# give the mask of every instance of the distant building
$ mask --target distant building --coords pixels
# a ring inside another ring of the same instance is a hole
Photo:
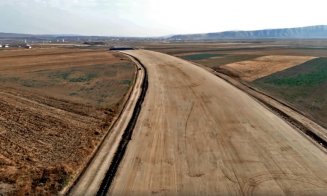
[[[6,44],[2,47],[5,48],[9,48],[9,44]]]
[[[0,44],[0,48],[2,48],[2,44]]]
[[[31,45],[27,44],[24,46],[24,48],[29,49],[33,48],[32,47]]]

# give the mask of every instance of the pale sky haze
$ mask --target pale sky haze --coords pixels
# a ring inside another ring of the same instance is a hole
[[[316,25],[327,25],[327,14],[326,10],[327,4],[325,0],[312,0],[308,1],[300,0],[247,0],[136,0],[0,0],[0,32],[28,33],[39,34],[70,34],[93,35],[120,36],[158,36],[174,34],[201,33],[226,31],[227,30],[255,30],[259,29],[293,27]]]

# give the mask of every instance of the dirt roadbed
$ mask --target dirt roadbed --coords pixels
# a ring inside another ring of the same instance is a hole
[[[265,105],[282,118],[293,126],[294,126],[306,136],[325,151],[327,152],[327,130],[307,117],[299,111],[293,108],[287,104],[280,101],[270,96],[263,93],[252,87],[251,87],[244,83],[234,79],[224,74],[216,72],[215,74],[241,90],[252,96]]]
[[[255,99],[224,80],[195,65],[183,60],[167,55],[155,52],[143,50],[128,51],[128,53],[141,61],[148,71],[149,85],[139,118],[133,131],[133,135],[108,194],[113,195],[148,195],[153,194],[176,195],[192,194],[197,195],[209,194],[234,195],[265,195],[269,194],[278,195],[300,194],[315,195],[327,195],[327,157],[325,151],[306,138],[296,129]]]
[[[293,126],[307,137],[317,145],[323,150],[327,152],[327,131],[325,128],[313,121],[300,111],[297,110],[286,103],[262,92],[252,87],[245,82],[242,82],[239,78],[235,78],[227,75],[225,69],[221,72],[213,70],[214,69],[209,68],[197,63],[191,62],[193,64],[201,67],[207,70],[217,76],[221,78],[232,85],[248,94],[256,99],[267,107],[273,112],[278,115],[291,125]]]

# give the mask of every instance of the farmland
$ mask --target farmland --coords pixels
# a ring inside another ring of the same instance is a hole
[[[254,81],[253,84],[256,87],[283,100],[285,100],[300,110],[309,115],[314,119],[326,127],[327,127],[327,90],[327,57],[323,58],[317,58],[297,66],[273,74]]]
[[[32,193],[43,194],[48,193],[55,194],[70,182],[84,166],[101,140],[107,132],[116,114],[121,108],[127,94],[134,80],[135,69],[133,64],[123,56],[102,50],[79,49],[73,48],[44,48],[46,49],[14,50],[0,51],[0,139],[1,145],[0,164],[0,194],[22,194]]]
[[[200,60],[216,57],[220,57],[224,55],[225,54],[217,54],[203,53],[199,53],[201,54],[196,54],[183,56],[181,57],[187,60]]]
[[[271,74],[297,65],[312,59],[315,57],[305,56],[298,56],[276,55],[270,55],[268,56],[264,56],[247,61],[243,61],[227,64],[220,67],[223,69],[230,70],[228,71],[232,72],[243,80],[248,81],[252,81],[258,78],[260,78]]]
[[[320,179],[324,178],[325,170],[323,153],[304,137],[295,131],[276,114],[268,110],[252,98],[215,76],[199,68],[204,66],[225,74],[242,84],[246,84],[290,105],[320,124],[326,127],[327,112],[326,93],[326,46],[312,47],[312,43],[298,47],[296,43],[272,42],[236,43],[130,43],[134,47],[140,47],[173,55],[177,58],[149,51],[130,51],[131,55],[138,57],[147,69],[149,74],[149,87],[128,148],[112,184],[111,193],[129,193],[135,191],[150,190],[154,193],[173,193],[172,187],[177,186],[179,191],[200,190],[204,192],[219,191],[226,193],[230,180],[217,176],[225,176],[224,171],[233,172],[242,179],[240,187],[246,186],[246,182],[256,171],[243,174],[244,168],[254,168],[246,163],[249,157],[258,162],[257,169],[268,175],[272,175],[275,183],[285,183],[278,179],[280,175],[287,180],[292,176],[281,174],[286,170],[296,173],[303,172],[301,179],[308,179],[304,184],[316,183],[322,187],[326,186]],[[95,47],[83,48],[61,48],[56,47],[28,50],[0,50],[0,138],[1,144],[0,164],[0,194],[21,194],[25,193],[56,194],[73,181],[96,151],[126,99],[131,86],[135,81],[135,68],[127,57]],[[91,168],[89,176],[79,178],[88,181],[86,187],[83,181],[78,187],[97,192],[98,188],[92,182],[101,181],[95,171],[105,176],[108,168],[104,163],[102,153],[93,159],[102,167]],[[113,145],[121,141],[117,131],[114,138],[109,134],[108,146],[98,148],[108,156],[116,153]],[[309,172],[291,167],[296,157],[303,157],[308,160],[298,162],[304,167],[309,161]],[[220,155],[205,154],[210,151],[216,153],[221,151],[227,154],[222,167]],[[272,153],[270,157],[263,158],[272,152],[287,153],[282,161]],[[120,121],[127,124],[125,115],[133,113],[133,108],[128,107]],[[296,184],[296,190],[306,190],[306,185]],[[279,164],[273,171],[269,171],[273,162]],[[197,186],[198,182],[208,183],[209,186]],[[291,146],[292,151],[282,150],[285,146]],[[262,168],[259,163],[266,163],[267,170]],[[244,154],[244,157],[231,157],[235,154]],[[117,126],[119,133],[123,133],[121,126]],[[137,92],[131,100],[137,101]],[[206,134],[197,135],[201,129]],[[316,177],[311,176],[310,171],[315,172]],[[217,180],[225,184],[217,186]],[[258,190],[264,193],[267,187]],[[145,180],[139,180],[138,176],[143,176]],[[184,60],[195,62],[197,66]],[[111,162],[106,158],[104,162]],[[285,184],[285,191],[289,191]],[[202,142],[209,141],[208,145]]]
[[[201,53],[197,54],[181,56],[178,56],[186,60],[193,61],[200,64],[205,65],[211,68],[217,68],[223,65],[235,62],[245,61],[246,60],[250,60],[260,56],[261,55],[242,54],[238,55],[232,54],[220,54],[222,53],[211,54],[207,55],[207,53]],[[198,55],[201,58],[197,58]]]

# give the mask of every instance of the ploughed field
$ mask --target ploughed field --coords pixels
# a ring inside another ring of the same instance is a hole
[[[118,54],[105,51],[95,50],[59,48],[48,48],[46,49],[16,50],[0,51],[0,190],[0,194],[39,193],[51,193],[55,194],[71,181],[76,174],[80,172],[107,131],[115,115],[121,107],[127,93],[134,80],[135,70],[134,65],[126,58]]]

